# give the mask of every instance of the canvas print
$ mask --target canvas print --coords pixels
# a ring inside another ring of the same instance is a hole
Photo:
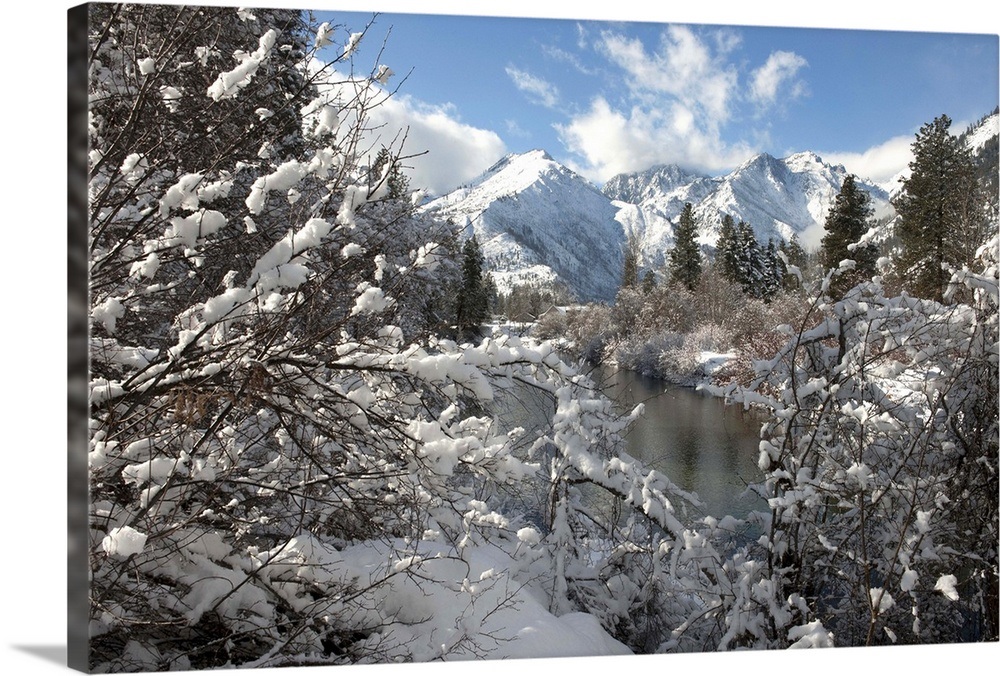
[[[70,666],[98,673],[994,642],[998,640],[998,35],[958,34],[345,12],[336,9],[93,3],[70,9],[71,270],[87,281],[70,292],[70,436],[70,628]]]

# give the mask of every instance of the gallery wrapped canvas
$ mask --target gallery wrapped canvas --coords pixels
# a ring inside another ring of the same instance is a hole
[[[882,49],[938,50],[942,36],[692,25],[357,13],[287,8],[92,3],[69,10],[70,274],[70,341],[69,662],[74,669],[103,673],[993,642],[998,640],[998,363],[997,35],[944,36],[975,48],[960,66],[988,85],[962,100],[949,88],[929,91],[862,142],[804,103],[820,86],[845,86],[814,59]],[[878,161],[855,149],[884,132]],[[872,100],[856,116],[892,117]],[[824,158],[813,144],[840,143],[833,159]],[[938,109],[958,105],[964,129]],[[899,77],[923,81],[918,67]]]

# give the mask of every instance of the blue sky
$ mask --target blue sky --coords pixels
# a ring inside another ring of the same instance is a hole
[[[657,163],[675,163],[706,174],[725,173],[760,151],[780,157],[810,149],[864,177],[884,182],[906,167],[910,143],[918,127],[944,112],[953,119],[956,131],[998,105],[998,37],[988,21],[966,20],[961,33],[934,33],[885,20],[877,25],[908,28],[904,31],[723,25],[718,14],[705,16],[709,23],[603,20],[585,7],[578,11],[581,19],[454,15],[454,3],[421,3],[421,10],[440,14],[398,14],[398,3],[346,3],[325,7],[391,9],[377,17],[353,59],[361,70],[383,62],[397,74],[388,83],[400,89],[383,122],[410,127],[409,150],[431,152],[415,161],[413,181],[439,193],[473,177],[505,153],[540,148],[599,184],[621,171],[639,171]],[[341,43],[372,20],[372,11],[350,12],[317,11],[317,20],[336,22]],[[947,30],[948,21],[930,22]],[[648,18],[633,11],[622,16]],[[489,13],[490,2],[476,8]]]

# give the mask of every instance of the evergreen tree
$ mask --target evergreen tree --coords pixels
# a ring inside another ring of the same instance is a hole
[[[761,276],[757,295],[766,301],[770,301],[783,286],[783,279],[787,271],[783,262],[777,254],[778,249],[773,239],[769,239],[767,246],[760,251],[759,261]]]
[[[736,272],[733,281],[739,284],[745,294],[755,297],[762,297],[762,285],[764,274],[761,250],[751,225],[741,220],[736,227],[735,266]]]
[[[492,274],[487,270],[483,274],[484,291],[487,304],[487,316],[491,315],[495,313],[499,306],[499,292]]]
[[[724,216],[717,247],[716,258],[723,278],[739,286],[743,293],[749,296],[769,300],[783,284],[782,280],[786,271],[783,263],[777,255],[777,246],[771,241],[767,247],[762,247],[758,242],[752,226],[744,221],[737,223],[728,214]]]
[[[823,268],[827,270],[839,267],[841,261],[848,259],[855,261],[855,268],[851,271],[843,273],[832,280],[830,292],[838,297],[862,280],[871,278],[875,271],[875,264],[878,253],[876,248],[872,245],[855,246],[872,225],[871,219],[873,214],[870,195],[858,186],[853,175],[848,175],[845,180],[828,213],[824,226],[825,234],[821,242],[820,260]]]
[[[729,281],[739,283],[738,260],[737,252],[739,243],[737,235],[736,225],[731,215],[725,214],[723,218],[719,238],[716,245],[716,259],[721,275]]]
[[[808,255],[802,247],[798,240],[797,235],[793,234],[791,238],[787,241],[783,240],[779,246],[779,250],[785,254],[789,265],[799,268],[801,275],[808,263]],[[783,287],[787,290],[800,288],[801,284],[798,276],[788,273],[787,266],[782,282]]]
[[[690,290],[695,288],[701,275],[702,267],[700,248],[696,240],[697,230],[691,203],[686,203],[675,232],[675,247],[669,252],[668,271],[670,280],[681,284]]]
[[[370,168],[369,185],[377,185],[384,180],[388,186],[388,198],[398,200],[407,205],[412,209],[412,205],[409,201],[409,180],[403,173],[398,159],[388,147],[383,146],[377,154],[375,159]],[[390,165],[387,171],[385,165]]]
[[[975,165],[969,152],[960,141],[949,132],[951,121],[947,115],[942,115],[921,127],[912,146],[914,160],[910,163],[911,175],[904,181],[903,189],[894,202],[898,217],[896,232],[902,249],[897,262],[905,288],[915,295],[941,301],[950,276],[947,267],[957,267],[971,262],[977,248],[982,244],[987,227],[982,192],[976,177]]]
[[[484,274],[485,260],[477,239],[474,235],[463,244],[462,277],[461,284],[457,294],[456,315],[456,324],[459,337],[478,334],[482,323],[488,318],[489,306],[488,286]]]
[[[634,234],[630,234],[625,245],[621,288],[632,288],[637,286],[639,281],[638,270],[639,244],[638,238]]]
[[[642,279],[641,288],[643,294],[648,295],[656,289],[656,284],[655,275],[652,270],[647,270]]]

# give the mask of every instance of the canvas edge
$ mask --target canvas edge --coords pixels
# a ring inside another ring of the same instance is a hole
[[[67,666],[78,671],[89,671],[88,660],[89,575],[87,538],[88,520],[87,442],[88,378],[87,336],[88,332],[87,219],[87,29],[89,18],[89,5],[84,4],[67,9],[68,105],[67,113],[68,193],[68,257],[67,282],[68,304],[68,344],[67,367],[68,405],[67,527],[68,531],[67,591]]]

